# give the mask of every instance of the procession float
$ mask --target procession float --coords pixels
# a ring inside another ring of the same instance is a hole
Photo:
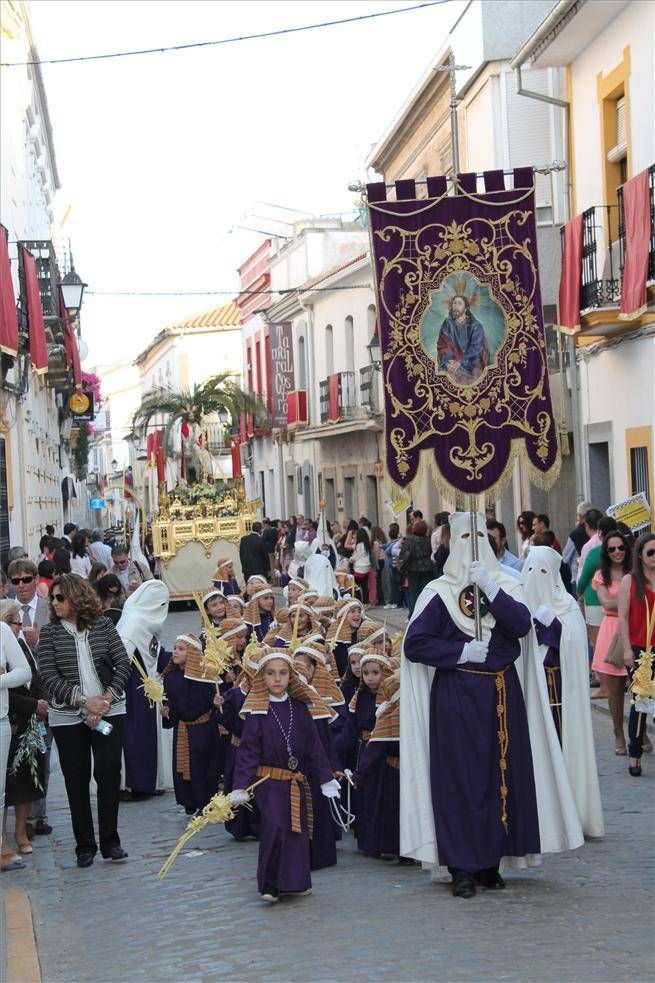
[[[145,396],[133,419],[133,437],[146,441],[146,464],[141,479],[143,487],[143,530],[148,523],[157,573],[168,586],[172,600],[190,600],[210,584],[219,559],[228,558],[233,561],[236,575],[240,577],[239,541],[249,531],[257,517],[257,502],[247,502],[242,480],[225,472],[222,452],[231,446],[230,434],[245,412],[256,417],[261,409],[258,399],[240,388],[226,373],[212,377],[192,391],[158,387]]]

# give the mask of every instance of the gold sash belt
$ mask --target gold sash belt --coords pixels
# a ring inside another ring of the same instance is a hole
[[[279,781],[288,781],[290,785],[290,802],[291,826],[292,832],[302,833],[300,788],[303,789],[307,814],[307,823],[310,840],[313,836],[313,807],[310,787],[307,779],[303,773],[266,765],[257,767],[257,778],[264,777]]]
[[[509,736],[507,728],[507,703],[506,686],[504,676],[509,666],[497,672],[487,672],[462,667],[457,667],[459,672],[471,673],[495,680],[497,696],[497,704],[496,709],[498,720],[498,728],[497,732],[500,756],[499,761],[500,772],[501,820],[506,833],[508,831],[507,802],[508,787],[507,782],[507,753],[509,745]]]

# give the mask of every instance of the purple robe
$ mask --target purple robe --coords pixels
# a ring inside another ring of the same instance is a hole
[[[336,842],[338,838],[338,829],[332,817],[329,801],[321,792],[320,783],[312,776],[309,780],[312,796],[314,819],[314,827],[313,836],[310,842],[310,862],[311,870],[316,870],[336,865],[337,861]],[[333,771],[339,770],[332,746],[332,736],[327,718],[314,721],[321,742]]]
[[[254,795],[261,817],[260,841],[257,877],[260,894],[269,886],[281,892],[301,892],[311,887],[309,839],[305,793],[300,791],[302,832],[293,832],[291,828],[290,783],[269,778],[256,788]],[[250,714],[246,720],[234,772],[234,788],[244,789],[257,780],[257,768],[261,765],[287,769],[289,756],[282,733],[269,708],[268,714]],[[290,698],[283,702],[271,704],[283,729],[288,730],[290,718],[290,705],[293,704],[293,725],[290,743],[301,772],[311,781],[323,784],[333,779],[333,772],[313,721],[304,703]]]
[[[232,577],[227,580],[213,580],[213,586],[217,589],[226,597],[233,595],[240,595],[240,589],[236,578]]]
[[[376,806],[380,791],[381,774],[377,774],[375,778],[371,775],[362,787],[358,788],[354,800],[351,793],[351,804],[356,817],[355,832],[358,849],[368,855],[375,856],[379,855],[379,818]],[[349,710],[349,725],[353,739],[355,771],[359,768],[360,762],[368,744],[368,736],[375,726],[376,700],[376,693],[365,687],[360,691],[354,713]]]
[[[237,753],[237,749],[232,742],[232,736],[240,741],[245,723],[240,714],[245,699],[245,695],[239,686],[235,686],[226,693],[220,716],[220,722],[229,733],[229,742],[225,759],[223,791],[226,795],[235,788],[233,780]],[[233,819],[225,823],[226,830],[237,840],[242,840],[250,836],[258,839],[260,819],[256,803],[252,801],[249,808],[241,807],[237,810]]]
[[[157,779],[157,706],[150,707],[143,690],[138,688],[142,685],[142,677],[133,665],[126,689],[126,714],[124,720],[124,730],[123,747],[125,762],[125,786],[132,791],[152,795],[156,791]],[[134,656],[145,670],[143,660],[136,650]]]
[[[399,741],[374,741],[368,743],[360,757],[359,765],[353,776],[354,781],[362,788],[370,788],[375,791],[373,814],[366,825],[366,846],[361,846],[358,833],[358,847],[368,853],[399,856],[400,852],[399,840],[400,802],[400,773],[398,768],[388,763],[387,758],[399,758]]]
[[[256,637],[258,642],[262,643],[265,637],[269,631],[273,622],[275,619],[274,613],[261,611],[260,614],[260,625],[247,625],[248,629],[247,642],[251,640],[253,633]]]
[[[343,676],[348,668],[348,656],[350,646],[357,643],[358,639],[358,629],[353,628],[351,632],[351,638],[350,642],[337,642],[334,649],[334,656],[339,676]]]
[[[543,645],[548,648],[543,662],[547,683],[550,707],[560,743],[562,743],[562,693],[561,682],[560,649],[562,626],[558,618],[555,618],[548,627],[537,620],[534,623],[535,631],[539,645]]]
[[[219,774],[219,757],[218,734],[214,711],[213,700],[216,692],[214,684],[185,679],[183,671],[176,667],[164,677],[164,685],[169,707],[169,717],[165,725],[174,727],[173,752],[173,773],[176,801],[190,813],[203,808],[218,790]],[[185,779],[176,769],[176,760],[180,721],[191,722],[208,712],[212,715],[205,723],[188,726],[189,760],[190,779]]]
[[[482,664],[457,665],[464,644],[472,639],[454,624],[442,599],[436,595],[408,628],[404,644],[405,655],[410,661],[436,667],[430,695],[430,765],[432,800],[440,864],[472,873],[497,866],[503,856],[521,856],[540,853],[539,828],[528,722],[520,682],[513,664],[521,653],[519,639],[530,631],[531,621],[528,609],[501,590],[489,605],[496,622],[491,632],[487,660]],[[502,823],[499,730],[495,673],[505,669],[508,744],[506,756],[506,787],[507,831]]]

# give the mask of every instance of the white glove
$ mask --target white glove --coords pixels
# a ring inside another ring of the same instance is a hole
[[[354,785],[353,778],[353,774],[351,770],[347,768],[345,769],[344,770],[344,774],[349,784]]]
[[[484,663],[487,657],[489,644],[488,640],[474,640],[465,643],[460,657],[457,664],[462,664],[468,662],[479,664]]]
[[[556,617],[555,611],[549,606],[545,604],[540,604],[534,615],[534,618],[546,627],[550,626]]]
[[[470,564],[469,573],[469,580],[476,585],[486,594],[487,598],[491,601],[495,598],[499,591],[499,587],[485,567],[480,561],[474,561]]]
[[[239,806],[247,803],[250,799],[250,793],[243,789],[237,789],[229,793],[229,800],[232,805]]]
[[[321,791],[324,796],[328,798],[335,798],[339,797],[341,792],[339,782],[335,779],[333,779],[321,785]]]

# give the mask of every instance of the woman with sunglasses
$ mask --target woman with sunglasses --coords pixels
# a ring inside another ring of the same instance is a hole
[[[655,618],[655,533],[646,532],[639,537],[635,545],[632,572],[623,577],[619,593],[618,606],[619,628],[624,645],[625,663],[631,680],[639,663],[641,653],[654,643],[653,632],[653,622]],[[643,751],[652,752],[652,746],[646,734],[647,713],[637,709],[633,698],[631,705],[628,728],[629,742],[629,774],[638,778],[642,773],[641,759]]]
[[[97,848],[90,801],[91,758],[93,754],[93,774],[96,782],[100,849],[103,858],[118,862],[127,859],[127,853],[122,849],[117,829],[125,705],[125,687],[130,675],[131,665],[123,644],[112,622],[103,615],[97,595],[85,579],[73,574],[66,574],[55,578],[50,589],[51,621],[41,631],[38,649],[38,663],[41,680],[50,697],[49,722],[54,734],[66,787],[76,845],[77,865],[84,868],[92,865]],[[104,733],[96,729],[102,719],[112,726],[111,733]]]
[[[600,553],[600,569],[595,573],[591,582],[601,604],[604,615],[598,631],[594,652],[592,667],[598,678],[601,691],[608,694],[608,701],[613,723],[616,755],[623,756],[627,754],[624,731],[624,699],[627,671],[624,666],[619,668],[604,660],[619,630],[618,615],[618,599],[622,578],[631,571],[632,559],[631,548],[626,538],[617,530],[607,534],[602,543]]]

